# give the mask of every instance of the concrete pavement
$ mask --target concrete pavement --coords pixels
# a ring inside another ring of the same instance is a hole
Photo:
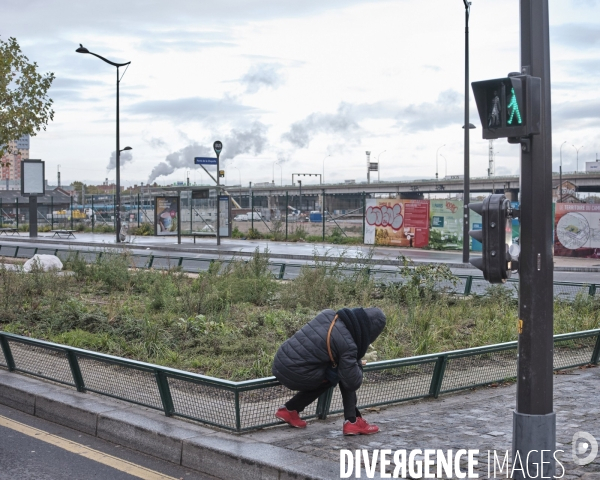
[[[510,450],[515,391],[515,385],[479,388],[476,392],[463,392],[438,399],[409,402],[393,406],[369,409],[364,412],[366,419],[381,426],[381,433],[372,436],[346,437],[342,436],[342,420],[338,415],[325,421],[312,420],[304,431],[281,426],[242,435],[234,435],[165,416],[155,411],[92,394],[86,394],[18,374],[0,370],[0,403],[32,417],[16,417],[12,410],[0,409],[0,419],[7,412],[22,423],[33,424],[37,417],[89,435],[79,444],[101,438],[113,445],[123,446],[184,467],[186,473],[191,470],[221,478],[286,480],[294,478],[328,480],[340,478],[340,449],[363,449],[372,454],[375,450],[450,449],[476,449],[480,451],[475,471],[483,478],[488,478],[487,451],[495,451],[502,457]],[[600,456],[588,465],[575,465],[571,445],[574,433],[586,431],[600,441],[600,408],[598,404],[598,388],[600,384],[600,367],[573,370],[555,376],[555,410],[557,414],[557,447],[564,451],[557,456],[565,470],[564,479],[597,479],[600,475]],[[1,454],[23,455],[23,449],[31,448],[17,438],[14,443],[0,443]],[[561,475],[563,467],[558,467],[556,475]],[[101,451],[95,443],[89,445]],[[383,478],[377,473],[373,478]]]

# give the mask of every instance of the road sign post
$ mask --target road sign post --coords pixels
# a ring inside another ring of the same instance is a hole
[[[216,162],[217,168],[217,176],[216,180],[217,190],[217,215],[216,230],[217,246],[221,245],[220,244],[220,200],[219,202],[220,194],[220,166],[219,164],[220,154],[222,150],[222,141],[215,141],[213,145],[214,150],[217,156]]]

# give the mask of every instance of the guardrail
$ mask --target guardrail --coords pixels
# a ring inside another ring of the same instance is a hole
[[[235,432],[241,432],[277,424],[273,416],[276,409],[290,397],[290,391],[278,383],[274,377],[235,382],[43,341],[0,331],[0,344],[3,354],[0,358],[0,367],[45,379],[75,388],[81,392],[92,392],[162,411],[168,416],[178,416]],[[386,405],[414,399],[429,397],[437,398],[441,394],[490,384],[517,377],[517,341],[500,344],[372,363],[365,366],[363,384],[357,393],[359,408]],[[560,370],[588,364],[598,364],[600,355],[600,329],[554,336],[554,370]],[[304,418],[325,418],[330,414],[344,411],[338,389],[330,389],[305,411]]]
[[[168,269],[173,268],[180,268],[184,271],[194,273],[208,270],[213,262],[218,261],[225,265],[236,260],[201,258],[164,255],[138,254],[131,253],[132,266],[139,268]],[[6,245],[0,245],[0,256],[18,258],[30,258],[37,254],[56,255],[64,261],[71,255],[77,255],[91,263],[99,259],[104,255],[122,253],[117,250],[82,250]],[[474,294],[483,296],[491,285],[481,276],[457,275],[458,283],[446,282],[438,284],[439,288],[451,293],[467,296]],[[375,279],[384,282],[402,282],[403,278],[399,270],[366,265],[362,267],[340,266],[336,267],[340,274],[352,275],[359,270],[366,272]],[[597,284],[566,282],[554,282],[554,297],[571,301],[579,294],[596,295]],[[269,262],[269,268],[274,277],[281,280],[291,280],[297,277],[303,268],[316,268],[310,264],[297,264],[278,262]],[[505,283],[497,288],[507,288],[516,298],[518,286],[518,280],[510,279]]]

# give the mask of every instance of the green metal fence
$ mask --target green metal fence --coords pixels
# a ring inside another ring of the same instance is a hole
[[[290,397],[290,392],[272,377],[241,382],[234,382],[191,373],[0,332],[0,343],[4,356],[0,358],[0,367],[32,375],[87,391],[109,396],[162,411],[168,416],[175,415],[229,430],[239,432],[276,424],[273,411]],[[364,367],[364,382],[357,394],[360,408],[418,399],[492,383],[516,377],[517,341],[490,346],[372,363]],[[557,370],[592,363],[597,365],[600,355],[600,329],[555,336],[554,365]],[[141,268],[169,269],[177,267],[189,272],[207,271],[214,259],[131,254],[132,265]],[[57,249],[2,245],[0,249],[0,256],[30,259],[35,253],[56,255],[64,260],[75,254],[89,262],[119,251]],[[328,414],[342,412],[342,402],[338,391],[331,388],[303,413],[305,418],[326,418]],[[458,284],[442,283],[437,288],[464,295],[486,294],[489,284],[479,277],[458,276]],[[554,293],[557,298],[569,300],[578,295],[595,295],[596,285],[562,282],[554,282]],[[268,266],[275,278],[288,280],[297,277],[302,269],[312,266],[271,262]],[[397,270],[368,266],[368,273],[378,281],[398,282],[404,280]],[[342,274],[353,275],[360,268],[348,266],[338,269]],[[517,281],[495,288],[507,288],[516,296]]]
[[[290,397],[290,391],[278,383],[274,377],[238,382],[234,382],[29,338],[0,331],[0,344],[3,354],[0,358],[0,367],[49,380],[75,388],[81,392],[92,392],[162,411],[168,416],[178,416],[232,431],[240,432],[277,424],[273,415],[275,410]],[[364,382],[358,393],[359,408],[397,403],[408,400],[429,397],[437,398],[440,394],[486,385],[516,377],[517,341],[496,345],[372,363],[364,366]],[[589,364],[598,364],[600,353],[600,329],[554,336],[554,368],[558,370]],[[304,412],[304,418],[326,418],[328,414],[344,411],[338,389],[330,389]]]
[[[180,268],[184,271],[192,273],[207,271],[213,262],[218,261],[225,267],[235,259],[226,259],[187,257],[166,255],[136,254],[130,251],[132,267],[160,269]],[[0,245],[0,256],[18,258],[30,258],[37,254],[44,254],[55,255],[65,261],[70,255],[77,255],[90,263],[105,255],[120,254],[122,250],[112,249],[92,250],[61,249],[49,247],[38,247],[7,245]],[[456,284],[446,281],[438,284],[437,288],[446,292],[461,295],[485,295],[491,286],[482,276],[458,275]],[[395,268],[373,265],[367,265],[355,266],[335,266],[337,272],[341,275],[354,275],[358,272],[367,272],[374,280],[382,283],[403,282],[402,272]],[[579,295],[586,295],[595,296],[597,284],[566,282],[554,282],[554,297],[561,300],[573,300]],[[300,275],[303,268],[316,268],[311,264],[298,264],[278,262],[269,262],[269,269],[275,278],[282,280],[292,280]],[[492,287],[506,289],[514,297],[518,297],[518,280],[510,279],[504,284]]]

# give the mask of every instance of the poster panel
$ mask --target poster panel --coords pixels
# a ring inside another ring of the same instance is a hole
[[[440,243],[453,246],[461,247],[463,243],[463,216],[464,204],[462,200],[448,199],[432,199],[430,202],[430,210],[431,226],[433,233]],[[474,230],[481,229],[481,225],[482,219],[480,215],[471,210],[469,215],[470,225],[470,230]],[[476,240],[471,239],[471,250],[476,251],[481,251],[481,243]]]
[[[179,227],[179,197],[175,196],[157,196],[155,199],[155,235],[162,236],[179,234],[178,225]]]
[[[45,195],[45,161],[28,159],[30,160],[21,160],[21,196],[41,196]]]
[[[231,207],[230,196],[226,195],[219,195],[219,237],[231,237]]]
[[[554,247],[554,254],[558,256],[585,257],[590,258],[600,258],[600,204],[555,203],[555,224]]]
[[[429,200],[397,199],[368,199],[366,203],[365,232],[364,244],[369,244],[405,247],[426,247],[429,242]]]

